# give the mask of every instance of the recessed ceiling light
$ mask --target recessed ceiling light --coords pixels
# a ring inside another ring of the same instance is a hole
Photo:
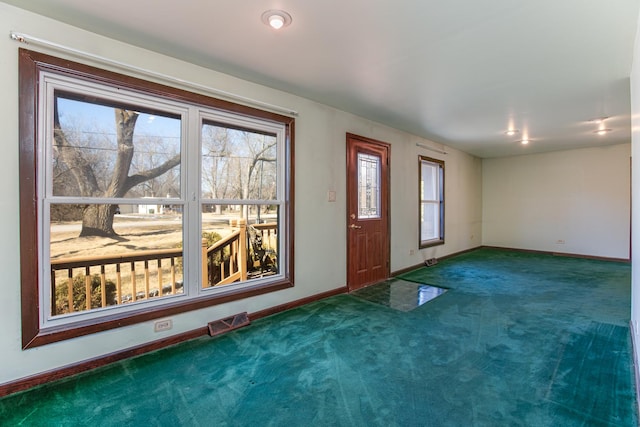
[[[602,123],[606,120],[610,118],[611,117],[600,117],[602,118],[597,118],[589,119],[588,122],[593,123]]]
[[[290,14],[282,10],[268,10],[262,14],[262,22],[274,29],[278,30],[287,26],[291,24],[292,18]]]
[[[522,145],[527,145],[529,143],[529,139],[523,139],[520,141]]]
[[[505,134],[509,136],[512,136],[520,132],[516,129],[510,129],[506,131]]]
[[[612,131],[612,129],[608,128],[602,128],[604,129],[599,129],[593,132],[599,135],[605,135],[607,133]]]

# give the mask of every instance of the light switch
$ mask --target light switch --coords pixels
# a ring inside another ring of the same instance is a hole
[[[327,194],[328,198],[328,202],[335,202],[336,200],[336,192],[332,190],[329,190]]]

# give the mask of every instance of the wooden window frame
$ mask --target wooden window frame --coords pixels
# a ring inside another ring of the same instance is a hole
[[[22,331],[22,348],[26,349],[64,340],[200,309],[287,288],[294,287],[294,148],[295,118],[265,111],[133,77],[21,48],[19,52],[19,130],[20,250]],[[286,161],[285,180],[285,198],[281,228],[287,239],[285,245],[286,269],[278,280],[256,286],[233,289],[227,292],[199,296],[185,301],[169,301],[160,307],[142,307],[131,311],[109,314],[99,318],[52,328],[40,329],[40,309],[39,286],[42,267],[39,262],[38,230],[41,225],[38,216],[38,184],[39,166],[37,162],[38,154],[38,100],[39,75],[43,70],[89,81],[132,90],[155,96],[279,123],[285,126]]]

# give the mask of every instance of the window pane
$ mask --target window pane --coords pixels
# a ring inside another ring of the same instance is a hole
[[[52,204],[50,208],[50,222],[51,316],[151,299],[163,296],[183,293],[182,243],[183,237],[182,214],[176,208],[157,206],[156,210],[162,210],[163,214],[140,213],[139,204],[106,205]],[[95,232],[111,228],[112,234]]]
[[[436,239],[440,238],[440,210],[439,203],[421,203],[421,241]]]
[[[201,194],[203,198],[211,199],[262,200],[275,200],[277,196],[277,141],[276,136],[249,130],[232,128],[212,122],[205,122],[202,127],[202,140],[201,151],[202,157]]]
[[[176,115],[156,111],[146,108],[86,101],[79,96],[58,93],[55,99],[55,109],[52,166],[52,195],[57,196],[129,198],[150,197],[180,197],[180,175],[181,119]],[[146,175],[146,180],[132,178]]]
[[[421,174],[422,178],[421,189],[421,200],[439,200],[438,192],[439,194],[438,177],[438,165],[431,163],[421,162]]]
[[[279,209],[277,205],[225,205],[203,204],[202,209],[202,249],[203,265],[206,265],[206,278],[202,287],[221,286],[240,281],[248,280],[273,275],[279,272],[278,258],[279,246]]]
[[[375,218],[380,218],[380,158],[376,156],[358,153],[358,219]]]

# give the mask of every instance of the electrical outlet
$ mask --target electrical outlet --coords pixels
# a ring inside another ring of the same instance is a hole
[[[415,254],[415,250],[411,249],[410,248],[409,255],[412,256]]]
[[[556,242],[556,244],[565,244],[565,240],[561,239],[558,239]]]
[[[166,331],[172,329],[172,320],[170,319],[163,319],[165,320],[160,320],[155,322],[154,325],[154,332],[159,332]]]

